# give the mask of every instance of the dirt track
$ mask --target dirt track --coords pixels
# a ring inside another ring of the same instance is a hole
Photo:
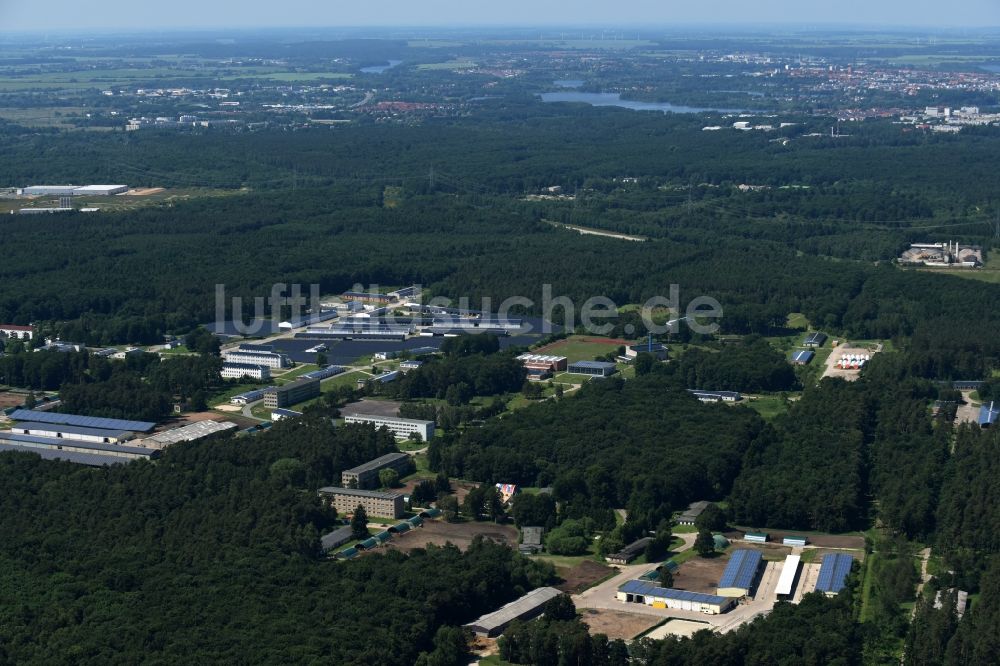
[[[593,609],[587,608],[580,611],[581,619],[590,629],[592,634],[603,633],[611,640],[618,639],[629,640],[653,627],[662,620],[654,616],[642,615],[607,609]]]
[[[586,560],[572,567],[557,567],[557,573],[564,581],[555,587],[561,590],[571,594],[577,594],[616,571],[612,568],[596,562]]]
[[[516,548],[518,541],[518,533],[516,528],[487,522],[473,522],[451,523],[441,520],[429,520],[421,527],[394,538],[387,543],[383,548],[407,551],[425,547],[428,543],[440,546],[450,542],[462,550],[467,549],[475,536],[480,535]]]

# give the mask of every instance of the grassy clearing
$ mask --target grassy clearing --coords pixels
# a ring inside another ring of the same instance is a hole
[[[798,329],[803,331],[808,330],[810,326],[810,322],[803,313],[799,313],[790,313],[787,317],[786,324],[789,329]]]
[[[258,389],[263,388],[262,384],[239,384],[228,388],[224,391],[213,396],[208,400],[208,404],[213,407],[223,404],[229,404],[229,400],[234,396],[239,394]]]
[[[924,272],[930,272],[949,275],[969,280],[1000,284],[1000,249],[990,251],[984,267],[977,269],[918,269]]]
[[[305,363],[299,365],[283,374],[274,376],[274,382],[279,385],[288,383],[305,374],[319,369],[319,365]]]
[[[872,593],[874,581],[873,567],[876,561],[881,556],[877,553],[871,553],[865,560],[863,566],[863,576],[861,602],[861,609],[859,618],[860,622],[870,621],[872,612],[871,607]]]
[[[321,392],[327,393],[333,391],[339,387],[347,385],[354,386],[358,379],[371,377],[368,373],[360,371],[354,371],[335,376],[325,381],[321,382]]]
[[[774,419],[778,416],[788,412],[790,406],[784,397],[777,395],[768,395],[759,397],[744,404],[757,412],[764,420],[769,421]]]
[[[176,355],[181,356],[186,355],[190,355],[194,353],[185,346],[182,346],[171,349],[164,348],[155,353],[157,353],[163,356],[174,356]]]

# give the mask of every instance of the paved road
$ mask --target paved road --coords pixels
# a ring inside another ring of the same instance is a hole
[[[654,567],[650,564],[621,566],[620,572],[608,580],[572,597],[577,608],[605,609],[663,618],[676,618],[706,623],[713,629],[723,633],[733,630],[759,616],[765,615],[771,611],[777,599],[776,588],[783,562],[767,562],[754,598],[721,615],[709,615],[698,612],[672,609],[659,609],[643,604],[629,604],[617,600],[617,588],[629,580],[634,580]],[[693,547],[698,534],[691,533],[676,534],[685,544],[676,550],[680,553]]]

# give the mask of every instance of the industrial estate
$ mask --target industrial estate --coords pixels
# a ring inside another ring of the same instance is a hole
[[[842,664],[846,666],[993,666],[1000,634],[1000,308],[1000,170],[1000,42],[992,30],[661,29],[645,23],[635,28],[284,28],[126,34],[0,34],[0,454],[0,664],[368,664],[382,666],[677,666],[689,664]]]

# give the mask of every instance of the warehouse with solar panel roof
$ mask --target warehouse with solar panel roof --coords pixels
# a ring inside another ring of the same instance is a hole
[[[850,555],[843,553],[828,553],[823,557],[815,589],[816,592],[821,592],[829,596],[835,596],[844,588],[855,559]]]
[[[762,563],[762,555],[760,551],[747,549],[739,549],[734,551],[721,577],[717,590],[718,596],[739,598],[751,595],[758,581]]]

